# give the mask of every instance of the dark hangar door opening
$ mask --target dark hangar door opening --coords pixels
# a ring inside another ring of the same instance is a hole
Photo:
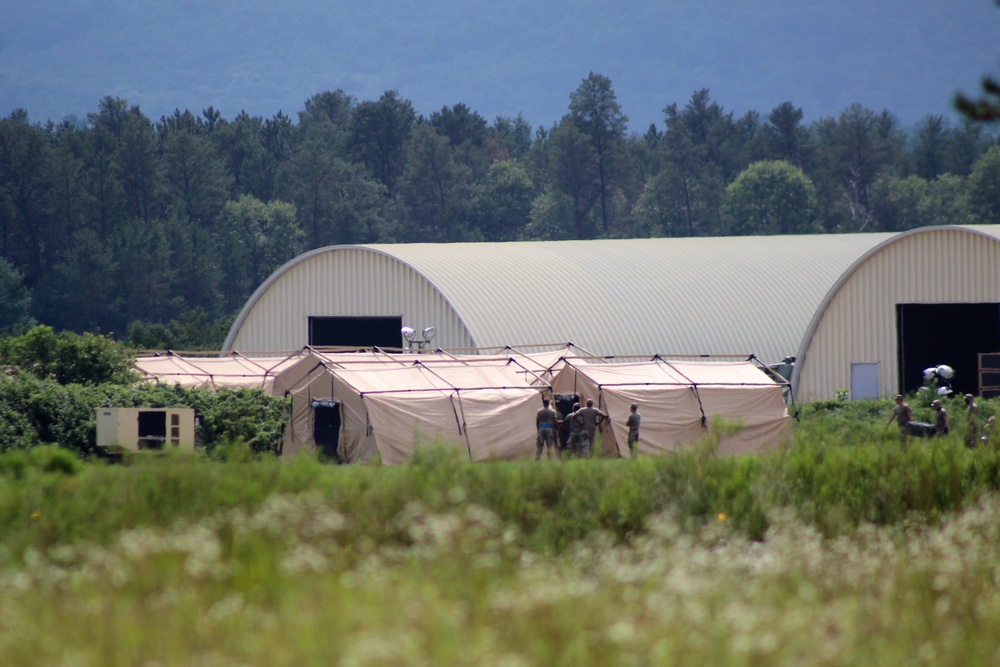
[[[974,303],[970,304],[897,304],[896,309],[900,379],[900,389],[907,394],[923,386],[923,369],[943,364],[951,366],[956,371],[950,383],[955,394],[978,393],[978,354],[982,352],[995,352],[1000,350],[1000,303]]]
[[[309,345],[314,346],[385,347],[398,348],[402,346],[402,316],[370,317],[347,317],[343,316],[327,317],[309,317]]]

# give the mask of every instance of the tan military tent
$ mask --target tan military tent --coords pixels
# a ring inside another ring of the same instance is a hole
[[[142,381],[171,385],[176,384],[187,387],[199,387],[215,390],[222,388],[258,388],[269,394],[280,396],[297,386],[317,367],[323,364],[336,368],[392,366],[408,366],[419,360],[426,364],[444,363],[449,365],[474,364],[506,365],[511,360],[520,374],[530,383],[546,384],[563,357],[574,357],[574,351],[567,347],[545,352],[524,353],[512,348],[494,349],[485,354],[456,355],[443,350],[427,351],[419,353],[386,352],[378,349],[345,351],[307,347],[297,351],[265,356],[249,355],[233,352],[220,356],[206,356],[168,351],[139,357],[134,365]]]
[[[656,359],[648,362],[628,363],[579,363],[568,360],[552,381],[554,394],[579,394],[582,405],[588,398],[609,415],[612,427],[602,429],[602,454],[628,457],[626,420],[630,404],[637,403],[641,417],[639,453],[653,454],[676,450],[695,441],[710,430],[714,417],[742,425],[740,430],[721,439],[717,452],[723,455],[766,452],[778,446],[790,436],[790,420],[782,393],[783,386],[751,361],[679,361]]]
[[[222,356],[205,356],[183,355],[171,352],[149,356],[140,356],[134,364],[143,381],[170,385],[177,384],[186,387],[201,387],[213,390],[224,388],[257,388],[272,394],[275,378],[302,360],[304,352],[267,356],[245,356],[235,352]]]
[[[425,361],[422,355],[408,364],[378,362],[345,364],[320,363],[291,391],[292,412],[283,441],[283,454],[318,450],[345,463],[368,462],[377,456],[385,465],[405,464],[421,444],[438,444],[457,448],[470,461],[525,458],[533,455],[535,435],[534,414],[541,405],[541,394],[549,392],[549,385],[537,381],[537,375],[508,359],[482,360],[475,364],[471,359]]]

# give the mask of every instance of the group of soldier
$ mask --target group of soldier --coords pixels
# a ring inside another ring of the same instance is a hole
[[[553,452],[560,448],[560,433],[567,424],[570,428],[565,448],[567,456],[577,458],[590,458],[596,432],[603,423],[610,421],[609,415],[595,407],[591,399],[586,400],[586,406],[581,408],[580,403],[574,403],[571,412],[564,416],[550,406],[550,399],[543,399],[543,407],[536,412],[536,460],[540,460],[543,452],[547,447],[547,455],[550,460],[553,456]],[[640,418],[637,404],[633,403],[625,424],[628,431],[628,444],[633,456],[638,443]]]
[[[931,406],[934,411],[932,423],[928,425],[913,421],[913,410],[905,401],[903,395],[895,395],[896,404],[888,420],[887,425],[896,420],[902,438],[905,442],[908,435],[915,435],[935,437],[947,435],[950,431],[950,423],[948,414],[940,399],[933,400]],[[980,434],[977,418],[978,412],[978,407],[972,394],[965,394],[963,398],[965,403],[966,413],[966,425],[964,439],[966,446],[974,447],[989,436],[989,431],[993,428],[994,418],[990,417],[985,427],[985,433]],[[918,430],[918,426],[925,427]]]

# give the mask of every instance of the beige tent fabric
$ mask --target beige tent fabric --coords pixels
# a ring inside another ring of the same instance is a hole
[[[540,395],[548,386],[530,386],[518,366],[511,364],[502,365],[436,362],[426,363],[422,361],[405,366],[376,364],[345,368],[320,365],[298,389],[292,390],[292,417],[286,429],[283,452],[287,454],[316,448],[312,433],[312,401],[332,401],[340,404],[341,424],[338,452],[342,461],[350,463],[370,461],[376,453],[384,464],[394,465],[406,463],[420,444],[438,443],[458,448],[469,460],[514,459],[534,455],[534,413],[541,405]]]
[[[553,391],[558,394],[578,393],[583,405],[588,397],[611,417],[611,427],[602,429],[602,454],[628,457],[626,420],[631,402],[638,403],[641,420],[638,453],[657,453],[676,450],[695,441],[711,427],[712,419],[719,418],[743,425],[739,432],[721,437],[717,452],[721,454],[757,453],[773,450],[790,436],[790,421],[782,393],[782,387],[751,361],[686,361],[656,360],[648,362],[620,364],[567,364],[553,379]]]
[[[329,352],[308,348],[282,356],[254,357],[233,353],[223,357],[201,357],[173,354],[140,358],[135,365],[147,381],[213,389],[249,387],[258,388],[270,394],[292,396],[292,407],[283,442],[283,452],[289,454],[316,447],[312,437],[314,401],[335,401],[341,410],[340,457],[346,462],[369,461],[379,452],[385,462],[402,462],[411,457],[414,439],[460,443],[471,460],[519,457],[527,445],[534,446],[533,410],[540,406],[539,391],[547,388],[553,369],[574,352],[566,348],[529,354],[510,349],[487,355],[455,355],[440,350],[417,353],[390,353],[378,351]],[[471,426],[458,428],[453,415],[467,404],[472,408],[464,413]],[[531,433],[509,429],[509,422],[522,418],[530,406],[532,411],[522,427]],[[428,395],[415,397],[414,390],[440,389],[432,401]],[[387,394],[406,388],[405,399]],[[374,419],[380,423],[380,437],[376,440]],[[509,385],[518,390],[498,390]],[[460,401],[452,396],[458,388]]]
[[[537,431],[535,424],[535,414],[542,406],[541,395],[537,389],[528,392],[518,389],[495,389],[462,393],[460,397],[460,407],[465,420],[471,461],[510,460],[534,456]]]
[[[528,383],[538,385],[549,384],[554,370],[562,366],[562,358],[575,358],[575,354],[570,348],[563,348],[552,351],[535,353],[522,353],[512,349],[502,354],[476,355],[458,355],[439,350],[418,353],[354,352],[330,353],[309,348],[302,353],[294,364],[287,364],[275,378],[272,385],[274,395],[282,395],[300,386],[314,368],[322,364],[332,368],[355,369],[394,366],[408,366],[418,363],[428,366],[442,365],[499,366],[511,365]]]
[[[314,413],[312,405],[314,401],[334,401],[340,405],[341,423],[338,449],[341,460],[348,462],[372,460],[376,451],[373,435],[370,431],[365,407],[360,395],[342,382],[336,382],[330,366],[321,363],[313,365],[305,376],[299,378],[297,387],[288,392],[291,399],[291,413],[283,438],[282,451],[284,455],[292,455],[302,450],[313,451],[317,448],[313,438],[313,421]],[[382,368],[383,364],[374,362],[371,368]]]
[[[407,462],[417,447],[438,444],[461,451],[464,458],[471,458],[469,447],[460,419],[454,393],[431,392],[408,395],[392,394],[372,395],[365,397],[365,404],[375,437],[376,447],[382,463],[389,465],[399,465]]]
[[[409,366],[415,363],[455,365],[489,365],[500,366],[510,364],[518,368],[523,378],[531,384],[547,384],[551,377],[551,368],[559,366],[561,358],[574,356],[572,350],[566,348],[540,353],[522,353],[512,349],[500,353],[487,355],[456,355],[441,351],[402,354],[379,351],[324,352],[309,347],[283,355],[267,356],[253,356],[231,353],[221,357],[183,355],[170,352],[155,356],[138,357],[135,366],[144,381],[212,389],[227,388],[259,388],[272,395],[283,395],[302,384],[313,369],[322,364],[344,369],[392,366]]]
[[[564,359],[577,359],[576,353],[570,347],[552,351],[531,353],[524,353],[511,349],[502,354],[482,355],[450,355],[445,350],[427,358],[421,355],[420,361],[431,365],[437,364],[454,365],[485,365],[508,366],[515,370],[528,383],[534,385],[549,385],[554,374],[564,365]]]
[[[380,351],[330,352],[308,348],[282,356],[254,357],[232,353],[224,357],[199,357],[174,354],[140,358],[135,365],[147,381],[213,389],[248,387],[259,388],[272,395],[289,395],[293,401],[283,440],[283,454],[316,449],[313,435],[314,401],[338,403],[341,421],[338,448],[341,460],[348,462],[370,461],[378,454],[386,464],[404,463],[412,455],[415,442],[438,442],[458,445],[471,461],[518,458],[534,452],[534,411],[541,406],[539,392],[548,390],[553,368],[559,367],[563,358],[575,356],[569,348],[526,354],[511,348],[490,355],[457,355],[442,351],[392,354]]]
[[[284,356],[248,357],[234,353],[223,357],[207,357],[185,356],[170,353],[160,356],[139,357],[134,364],[144,381],[171,385],[176,384],[186,387],[202,387],[214,390],[222,388],[258,388],[270,394],[275,378],[297,363],[301,355],[297,353]]]
[[[401,361],[407,355],[395,355],[377,351],[339,352],[335,353],[318,351],[310,348],[305,348],[295,363],[287,365],[275,378],[272,385],[272,395],[283,395],[303,385],[315,369],[323,365],[340,368],[360,368],[367,367],[378,368],[389,365],[407,365],[412,362]]]
[[[706,385],[699,387],[699,394],[706,414],[713,418],[724,418],[728,421],[740,424],[741,428],[737,433],[725,436],[720,440],[717,452],[723,454],[766,453],[789,441],[791,434],[791,422],[782,395],[781,386],[767,387],[756,386],[749,389],[744,387]]]
[[[627,434],[626,421],[632,403],[638,403],[641,417],[640,437],[638,449],[640,454],[656,454],[668,449],[660,443],[677,443],[676,450],[681,444],[694,442],[705,433],[702,426],[701,415],[696,394],[690,386],[635,386],[608,387],[602,392],[603,409],[611,418],[611,434],[606,431],[602,441],[602,454],[628,458],[631,454],[627,445]]]

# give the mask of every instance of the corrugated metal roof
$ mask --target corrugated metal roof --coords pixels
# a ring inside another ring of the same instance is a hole
[[[463,320],[477,346],[566,341],[599,355],[690,354],[755,354],[768,363],[796,353],[808,323],[829,289],[853,262],[892,234],[855,234],[847,235],[701,238],[454,244],[416,244],[372,246],[412,266],[439,289]]]
[[[469,340],[481,347],[568,342],[599,355],[635,355],[754,354],[767,363],[796,353],[811,319],[831,287],[857,259],[893,234],[783,236],[449,244],[405,244],[333,247],[312,251],[282,266],[248,301],[227,338],[226,349],[295,349],[309,341],[259,337],[241,342],[240,329],[250,318],[255,305],[288,276],[301,274],[302,264],[330,267],[341,257],[352,257],[352,283],[379,285],[385,294],[378,302],[402,299],[404,308],[393,306],[418,326],[439,325],[438,346],[459,348]],[[331,314],[338,311],[338,280],[318,276],[331,269],[344,276],[344,267],[309,272],[312,284],[281,291],[282,310],[273,317],[298,323],[308,314]],[[447,340],[447,328],[412,307],[404,296],[421,287],[390,282],[426,281],[424,288],[444,298],[470,334],[465,340]],[[299,306],[290,303],[287,294],[308,290]],[[358,255],[371,253],[373,261],[358,261]]]

